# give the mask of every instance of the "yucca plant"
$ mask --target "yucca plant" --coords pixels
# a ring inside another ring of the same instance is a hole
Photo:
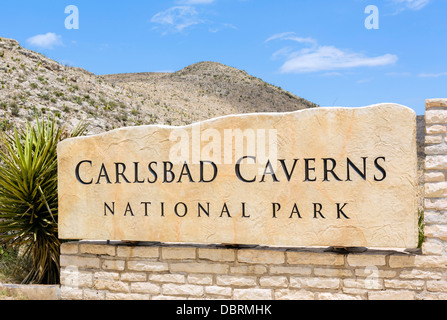
[[[3,134],[2,138],[3,146],[0,150],[0,245],[19,246],[24,249],[23,259],[29,259],[31,269],[22,283],[55,284],[59,282],[59,269],[60,244],[57,224],[58,212],[57,169],[57,145],[62,139],[82,135],[87,130],[85,125],[78,126],[73,132],[69,133],[56,125],[55,120],[45,120],[41,122],[37,118],[36,125],[27,124],[25,129],[14,129],[14,133],[9,135]]]

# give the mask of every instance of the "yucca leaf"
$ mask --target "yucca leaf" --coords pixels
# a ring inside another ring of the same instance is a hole
[[[32,267],[24,283],[57,283],[59,276],[59,250],[60,242],[57,236],[58,195],[57,190],[57,144],[63,139],[78,136],[85,133],[87,127],[82,122],[71,134],[57,127],[54,117],[52,120],[37,121],[34,126],[27,124],[25,129],[15,128],[14,134],[9,136],[4,135],[0,138],[4,148],[0,148],[0,244],[15,244],[26,245],[25,258],[29,257],[32,262]]]

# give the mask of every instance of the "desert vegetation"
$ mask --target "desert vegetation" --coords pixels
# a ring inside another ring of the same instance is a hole
[[[0,235],[1,261],[6,266],[5,270],[9,270],[8,258],[17,261],[15,270],[4,275],[17,278],[19,274],[25,275],[22,281],[24,283],[55,284],[59,282],[59,253],[60,241],[58,237],[58,227],[57,223],[58,209],[57,168],[57,145],[62,139],[79,136],[85,133],[86,126],[81,124],[74,130],[69,132],[57,126],[54,117],[53,120],[36,120],[34,125],[27,123],[25,128],[14,130],[13,134],[2,134],[2,148],[0,152]]]

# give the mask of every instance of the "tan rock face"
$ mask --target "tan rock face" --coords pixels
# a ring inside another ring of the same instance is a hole
[[[416,117],[412,110],[399,105],[383,104],[362,108],[327,108],[303,110],[291,113],[238,115],[219,118],[185,127],[147,126],[120,129],[100,135],[66,140],[59,145],[59,234],[62,239],[115,240],[271,245],[276,246],[328,246],[417,247],[416,152]]]

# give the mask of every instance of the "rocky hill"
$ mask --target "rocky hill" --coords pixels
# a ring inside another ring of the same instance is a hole
[[[79,121],[84,120],[89,123],[89,133],[98,133],[120,127],[150,124],[159,124],[182,125],[219,116],[237,113],[291,111],[317,106],[316,105],[250,75],[243,71],[213,62],[205,62],[194,64],[174,73],[147,73],[98,76],[82,69],[64,66],[38,53],[25,49],[16,40],[0,38],[0,130],[6,130],[34,119],[36,115],[55,116],[58,122],[70,128],[75,126]]]
[[[261,112],[282,112],[293,111],[305,108],[317,107],[316,105],[252,76],[243,71],[215,62],[201,62],[187,67],[175,73],[148,73],[108,75],[102,76],[105,80],[123,87],[136,94],[145,94],[149,96],[150,104],[161,105],[179,112],[183,121],[188,123],[192,120],[201,120],[227,114]]]

